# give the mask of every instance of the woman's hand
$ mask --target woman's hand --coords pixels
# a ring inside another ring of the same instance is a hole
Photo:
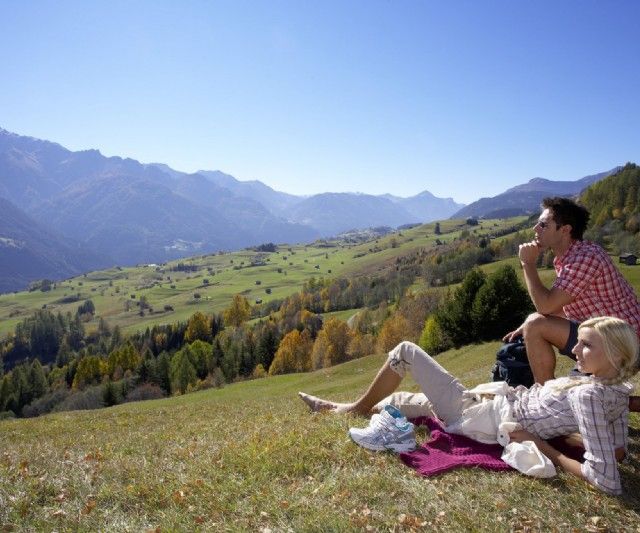
[[[564,455],[545,441],[526,430],[517,430],[509,433],[511,442],[517,442],[532,441],[544,455],[548,457],[556,466],[560,466],[565,470],[578,477],[584,479],[581,468],[581,463]]]
[[[510,441],[513,442],[518,442],[520,443],[526,441],[532,441],[538,444],[541,440],[530,432],[522,429],[523,430],[517,430],[509,433]]]

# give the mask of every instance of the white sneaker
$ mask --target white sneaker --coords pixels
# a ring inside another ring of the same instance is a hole
[[[380,414],[373,414],[368,428],[350,428],[349,435],[355,443],[367,449],[377,451],[390,450],[399,453],[413,450],[416,446],[414,427],[396,408],[387,404]]]

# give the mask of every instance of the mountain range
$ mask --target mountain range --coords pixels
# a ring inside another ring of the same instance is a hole
[[[195,173],[180,172],[162,163],[144,164],[130,158],[106,157],[97,150],[71,151],[56,143],[16,134],[0,128],[0,194],[2,214],[0,221],[0,292],[25,288],[30,280],[46,277],[60,279],[92,268],[164,261],[188,256],[246,247],[268,242],[307,242],[355,229],[429,222],[450,217],[488,216],[512,205],[502,200],[483,199],[466,207],[448,198],[439,198],[426,191],[407,199],[388,194],[379,196],[357,193],[326,193],[309,196],[298,196],[274,190],[260,181],[241,181],[220,171],[202,170]],[[527,203],[515,199],[513,208],[537,209],[539,190],[566,184],[565,189],[583,186],[577,182],[554,182],[537,178],[502,194],[532,199]],[[603,173],[580,181],[607,175]]]
[[[464,207],[453,214],[450,218],[467,218],[471,217],[496,218],[503,218],[520,215],[528,215],[539,212],[541,200],[545,197],[552,196],[575,197],[590,185],[618,172],[623,167],[619,166],[608,171],[591,175],[572,181],[555,181],[543,178],[537,177],[524,184],[518,185],[496,196],[488,198],[482,198]]]
[[[0,198],[0,293],[27,287],[30,281],[41,279],[59,279],[73,276],[96,269],[107,263],[107,258],[77,244],[72,244],[56,235],[26,215],[7,200]]]

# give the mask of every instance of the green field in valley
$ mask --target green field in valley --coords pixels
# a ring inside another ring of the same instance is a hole
[[[139,331],[153,325],[185,321],[196,311],[219,312],[228,306],[235,294],[243,294],[253,306],[261,299],[263,306],[271,300],[284,298],[301,289],[304,282],[312,278],[331,278],[375,273],[398,257],[436,246],[436,239],[451,241],[465,231],[490,234],[512,226],[526,217],[517,217],[512,219],[483,221],[481,225],[470,227],[460,220],[440,221],[442,235],[434,235],[435,222],[400,231],[360,244],[353,244],[342,241],[321,241],[307,245],[280,245],[276,252],[266,253],[249,250],[200,256],[175,261],[160,265],[141,265],[134,267],[115,267],[58,282],[53,290],[46,292],[35,290],[0,295],[0,337],[12,331],[16,324],[39,309],[46,308],[54,312],[75,312],[82,301],[92,299],[96,309],[95,317],[85,325],[88,329],[96,328],[101,316],[111,327],[118,325],[125,332]],[[137,303],[144,295],[152,309],[140,317]],[[179,263],[195,271],[176,271]]]

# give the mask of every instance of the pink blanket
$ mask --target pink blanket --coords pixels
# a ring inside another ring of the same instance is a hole
[[[511,470],[510,466],[500,459],[503,448],[498,444],[483,444],[461,435],[451,434],[445,432],[440,424],[435,418],[420,417],[412,420],[415,425],[425,425],[431,431],[431,439],[411,452],[400,453],[400,457],[403,462],[424,476],[432,476],[459,467],[478,467],[490,470]]]
[[[401,453],[400,457],[403,462],[424,476],[432,476],[459,467],[477,467],[497,471],[513,469],[500,459],[503,448],[498,444],[483,444],[464,436],[446,433],[436,418],[420,417],[412,420],[415,425],[425,425],[430,431],[432,438],[412,452]],[[552,439],[551,444],[564,453],[578,460],[582,460],[583,449],[567,447],[561,439]]]

